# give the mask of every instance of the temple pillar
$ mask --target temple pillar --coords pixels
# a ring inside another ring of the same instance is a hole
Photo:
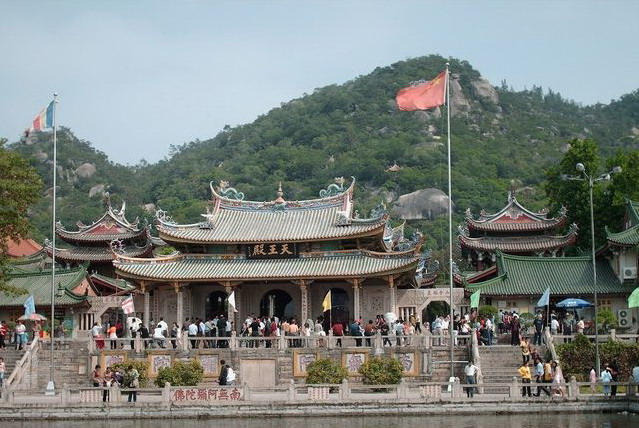
[[[308,318],[308,288],[305,280],[299,280],[298,283],[300,290],[300,312],[301,314],[300,325],[304,324]]]
[[[143,324],[149,328],[150,318],[150,295],[148,291],[144,286],[143,289],[144,302],[143,319]]]
[[[394,278],[391,274],[388,278],[389,289],[390,307],[390,312],[396,315],[398,311],[396,297],[396,288],[394,282]]]
[[[176,294],[176,320],[177,324],[181,327],[184,320],[184,307],[183,292],[178,282],[174,282],[174,287]]]
[[[235,322],[234,309],[237,310],[237,308],[233,308],[231,304],[227,304],[227,320],[231,321],[233,323],[234,327],[237,327]],[[224,281],[224,288],[227,295],[227,301],[228,303],[228,299],[233,291],[233,288],[230,282],[226,281],[225,283]],[[237,296],[235,296],[236,300],[236,306],[237,304]]]
[[[352,280],[353,292],[353,318],[358,320],[361,316],[360,291],[360,280],[356,278]]]

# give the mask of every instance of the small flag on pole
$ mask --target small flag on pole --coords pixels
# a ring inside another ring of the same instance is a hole
[[[331,310],[332,306],[331,290],[329,290],[326,295],[322,303],[323,311],[326,311]]]
[[[630,308],[639,307],[639,287],[637,287],[631,294],[628,299],[628,307]]]
[[[233,308],[233,312],[238,312],[236,309],[236,303],[235,298],[234,291],[232,291],[228,298],[228,304]]]
[[[473,308],[478,308],[479,304],[481,290],[479,289],[472,294],[471,293],[470,300],[470,307]]]
[[[54,105],[55,101],[53,101],[38,114],[32,122],[29,132],[37,131],[41,131],[48,128],[53,128],[53,123]]]
[[[121,305],[122,309],[125,314],[130,314],[135,312],[134,303],[132,295],[128,295],[130,296],[128,297],[122,301]]]
[[[433,80],[417,85],[404,88],[399,91],[396,96],[396,100],[399,110],[405,111],[426,110],[443,105],[445,101],[446,76],[448,72],[444,71]]]
[[[537,307],[542,307],[550,305],[549,304],[550,290],[549,286],[544,292],[537,304]]]
[[[33,295],[30,295],[26,300],[23,305],[25,309],[24,316],[28,316],[35,313],[35,304]]]

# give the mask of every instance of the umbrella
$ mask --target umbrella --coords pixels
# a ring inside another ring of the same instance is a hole
[[[24,315],[18,318],[18,320],[23,321],[44,321],[48,319],[42,315],[35,313],[33,313],[28,315]]]
[[[561,308],[581,308],[594,306],[592,304],[582,299],[576,298],[568,298],[564,300],[563,300],[555,305],[556,307]]]

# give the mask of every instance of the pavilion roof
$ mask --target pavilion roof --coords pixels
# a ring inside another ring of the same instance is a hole
[[[61,223],[56,223],[56,234],[65,241],[83,243],[81,242],[95,243],[99,242],[108,243],[113,240],[128,240],[144,236],[148,232],[146,227],[138,228],[139,222],[137,219],[134,223],[130,223],[125,216],[126,204],[123,203],[121,210],[113,209],[109,203],[106,210],[101,217],[90,225],[85,225],[80,222],[77,223],[78,229],[74,231],[66,230]]]
[[[472,229],[480,231],[497,232],[540,232],[548,230],[553,230],[564,226],[567,221],[566,212],[563,208],[560,216],[556,218],[547,219],[547,210],[543,210],[539,213],[535,213],[522,206],[517,200],[514,195],[514,191],[511,191],[509,195],[508,204],[498,212],[494,214],[489,214],[482,211],[479,218],[474,219],[470,210],[466,210],[466,223],[469,230]]]
[[[123,292],[132,291],[136,289],[136,287],[127,281],[123,279],[118,279],[103,275],[93,272],[89,277],[91,281],[99,283],[107,286],[114,289],[118,292]]]
[[[459,235],[460,244],[464,247],[477,251],[485,251],[494,252],[498,250],[508,253],[533,253],[550,251],[566,247],[575,244],[577,237],[577,232],[576,228],[572,228],[568,234],[560,236],[537,235],[533,236],[494,236],[470,237],[463,233]]]
[[[607,244],[610,246],[614,246],[631,247],[639,245],[639,203],[627,199],[626,204],[625,225],[624,223],[625,230],[618,232],[611,232],[606,225]]]
[[[162,211],[158,212],[156,225],[160,238],[167,242],[209,243],[303,242],[379,235],[381,243],[387,219],[384,209],[377,209],[370,219],[361,219],[353,216],[352,200],[354,187],[354,180],[348,188],[344,189],[342,180],[322,191],[319,199],[296,201],[285,201],[280,187],[277,200],[267,202],[243,201],[244,195],[223,183],[215,190],[211,184],[212,197],[211,206],[203,216],[204,221],[193,224],[181,225],[176,223]]]
[[[71,248],[56,248],[56,260],[60,260],[70,262],[110,262],[115,258],[114,253],[109,245],[103,246],[78,246]],[[152,245],[149,239],[145,246],[125,245],[119,251],[126,255],[132,257],[141,257],[150,254],[152,250]],[[49,256],[52,256],[52,247],[50,242],[46,243],[45,250]]]
[[[50,308],[51,302],[52,275],[50,269],[36,272],[10,272],[6,277],[6,281],[9,286],[13,288],[17,288],[27,290],[26,294],[15,295],[8,293],[0,293],[0,307],[22,307],[29,295],[33,295],[36,307],[36,310],[43,305]],[[56,269],[55,280],[57,287],[55,301],[55,306],[74,306],[87,302],[87,298],[84,294],[84,290],[90,288],[86,278],[87,274],[86,268],[81,267],[74,269]]]
[[[291,279],[350,278],[375,277],[386,274],[408,272],[415,269],[420,257],[414,250],[392,253],[382,253],[360,250],[348,250],[331,252],[300,253],[298,258],[276,259],[248,259],[242,255],[179,255],[165,258],[143,259],[135,259],[118,256],[114,263],[118,275],[131,278],[165,281],[205,281]]]
[[[473,292],[480,288],[482,294],[493,296],[519,295],[540,296],[549,286],[552,295],[560,295],[576,297],[593,293],[593,271],[591,258],[587,256],[579,257],[559,257],[555,258],[530,256],[518,256],[499,253],[497,255],[497,266],[498,276],[487,280],[470,284],[466,283],[465,288],[469,291]],[[596,264],[597,272],[597,292],[603,294],[622,294],[631,292],[633,288],[621,283],[607,261],[603,259],[598,259]]]

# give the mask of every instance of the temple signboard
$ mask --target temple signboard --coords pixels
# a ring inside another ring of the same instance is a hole
[[[246,259],[271,259],[294,258],[300,257],[296,243],[255,243],[253,244],[249,244],[245,246]]]

